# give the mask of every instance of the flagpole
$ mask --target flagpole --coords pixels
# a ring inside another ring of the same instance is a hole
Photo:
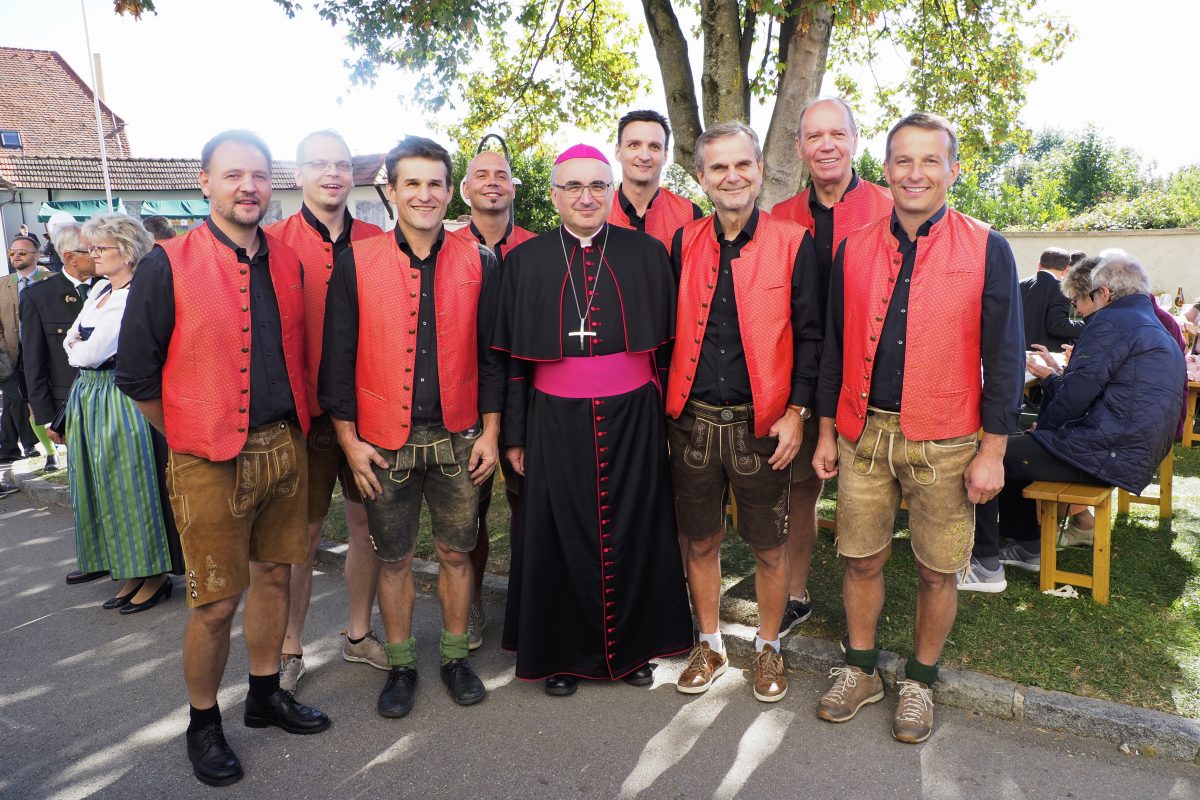
[[[107,206],[110,214],[114,211],[106,145],[97,86],[94,59],[90,43],[90,35],[86,15],[85,0],[80,0],[87,52],[91,78],[91,87],[93,94],[95,116],[101,157],[101,161]]]

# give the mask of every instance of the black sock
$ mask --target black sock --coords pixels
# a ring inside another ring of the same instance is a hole
[[[279,690],[280,686],[278,672],[274,672],[269,675],[261,676],[249,674],[249,693],[258,699],[265,699],[269,697]]]
[[[365,634],[363,637],[355,638],[349,637],[347,634],[347,641],[351,644],[356,645],[362,642],[366,638]]]
[[[191,733],[210,724],[221,722],[221,715],[219,705],[215,704],[210,708],[204,709],[198,709],[194,706],[190,706],[190,720],[187,732]]]

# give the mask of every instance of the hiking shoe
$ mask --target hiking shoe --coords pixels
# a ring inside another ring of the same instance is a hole
[[[973,591],[989,593],[1001,593],[1008,587],[1003,567],[994,573],[984,570],[977,560],[971,559],[966,568],[958,574],[958,580],[957,587],[959,591]]]
[[[701,642],[694,646],[689,654],[687,664],[677,680],[677,690],[682,693],[697,694],[707,691],[714,680],[728,669],[728,660],[725,654],[713,651],[707,642]]]
[[[299,679],[306,674],[306,669],[301,655],[285,654],[280,658],[279,676],[281,689],[290,694],[295,694]]]
[[[1081,547],[1092,548],[1094,544],[1094,529],[1084,529],[1079,527],[1073,522],[1069,522],[1059,534],[1056,549],[1060,550],[1070,547]]]
[[[481,602],[472,601],[469,609],[468,628],[468,649],[473,650],[477,649],[483,644],[483,630],[486,625],[486,615]]]
[[[1040,552],[1030,555],[1025,553],[1016,541],[1000,547],[999,558],[1002,565],[1011,566],[1035,573],[1040,572]]]
[[[347,632],[343,629],[342,633],[343,639],[342,654],[344,661],[365,663],[379,670],[389,671],[391,667],[382,643],[373,630],[369,630],[363,639],[357,643],[350,642]]]
[[[786,695],[788,687],[788,681],[785,664],[781,653],[775,651],[771,645],[764,645],[763,649],[756,654],[753,661],[753,693],[755,698],[763,702],[776,702],[782,699]]]
[[[790,634],[797,625],[805,621],[811,616],[813,608],[809,593],[806,591],[803,600],[797,600],[789,598],[783,614],[778,635],[782,638]]]
[[[880,701],[884,695],[882,679],[877,670],[870,676],[857,667],[848,665],[830,670],[829,677],[836,679],[832,688],[821,698],[817,713],[818,718],[837,723],[848,721],[854,717],[863,705]]]
[[[898,681],[899,698],[893,722],[892,730],[895,740],[907,743],[919,743],[925,741],[931,734],[934,720],[932,691],[928,685],[911,679]]]

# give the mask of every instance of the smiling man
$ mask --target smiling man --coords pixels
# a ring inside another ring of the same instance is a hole
[[[730,122],[707,129],[696,141],[696,174],[716,210],[714,216],[690,223],[675,235],[673,260],[679,287],[677,330],[666,393],[672,480],[680,531],[689,541],[686,573],[701,634],[676,685],[680,693],[705,693],[728,666],[719,626],[721,583],[720,548],[725,535],[725,507],[731,490],[738,505],[738,534],[754,550],[760,625],[755,645],[753,695],[762,702],[780,701],[787,693],[787,676],[780,650],[779,627],[788,596],[788,507],[791,463],[803,445],[804,422],[812,416],[822,332],[817,270],[811,236],[800,226],[757,210],[756,203],[763,179],[763,158],[757,134],[742,122]]]
[[[495,471],[504,385],[503,361],[486,340],[494,318],[498,266],[491,250],[446,234],[442,221],[451,197],[451,159],[445,149],[429,139],[408,136],[386,155],[387,195],[397,209],[395,232],[365,240],[339,256],[330,281],[319,384],[320,404],[330,415],[366,508],[369,533],[380,566],[379,607],[387,637],[388,677],[376,704],[380,716],[403,718],[413,707],[417,678],[412,618],[415,590],[412,569],[422,499],[428,506],[440,569],[438,583],[444,623],[440,639],[441,677],[455,703],[468,706],[484,700],[485,688],[468,661],[468,616],[473,584],[469,554],[476,544],[479,488]]]
[[[843,592],[848,631],[846,666],[832,671],[836,682],[820,701],[818,717],[833,722],[848,722],[863,705],[883,699],[875,634],[884,599],[883,569],[891,551],[895,515],[901,500],[907,501],[912,549],[918,575],[914,649],[905,666],[891,732],[898,741],[914,743],[928,739],[934,725],[932,685],[938,674],[937,663],[957,613],[957,573],[969,563],[974,535],[974,505],[991,500],[1003,486],[1003,460],[1008,434],[1016,429],[1024,378],[1021,310],[1015,261],[1005,239],[985,224],[946,207],[947,192],[959,174],[956,135],[947,121],[934,114],[916,113],[899,120],[886,137],[885,173],[896,205],[891,215],[850,233],[834,257],[817,402],[821,433],[812,464],[822,480],[839,475],[837,552],[846,559]]]

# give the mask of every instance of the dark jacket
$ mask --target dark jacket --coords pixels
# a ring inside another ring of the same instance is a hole
[[[52,422],[59,408],[67,399],[71,385],[78,372],[69,363],[62,344],[67,333],[83,306],[71,281],[62,273],[56,273],[51,277],[30,286],[20,295],[21,353],[29,400],[36,423],[45,424]]]
[[[1138,494],[1149,484],[1154,470],[1172,445],[1181,411],[1186,376],[1185,359],[1178,346],[1155,316],[1148,297],[1139,295],[1121,298],[1091,315],[1062,376],[1052,376],[1039,382],[1045,393],[1034,437],[1053,454],[1104,481]]]
[[[1039,270],[1035,275],[1020,282],[1024,324],[1025,349],[1029,350],[1031,344],[1040,344],[1052,352],[1061,351],[1063,344],[1073,344],[1082,333],[1084,321],[1071,319],[1071,304],[1062,292],[1059,280],[1050,272]]]

